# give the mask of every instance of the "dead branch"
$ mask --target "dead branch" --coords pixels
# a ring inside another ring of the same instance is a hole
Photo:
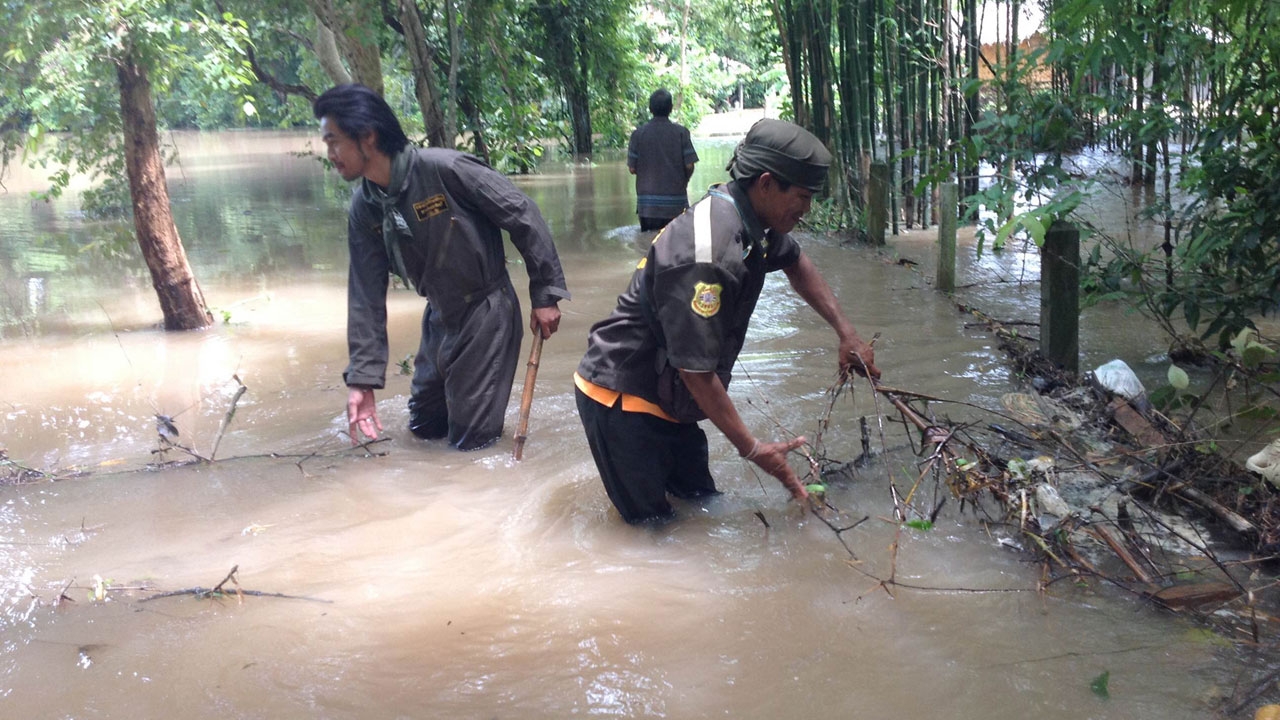
[[[235,565],[222,581],[212,588],[195,587],[159,593],[142,599],[138,602],[148,602],[159,599],[179,596],[190,595],[198,599],[207,599],[229,594],[223,588],[227,582],[232,582],[235,586],[234,594],[242,600],[244,596],[267,597],[325,603],[331,603],[333,601],[317,598],[280,593],[241,589],[235,577],[239,565]]]
[[[227,411],[221,423],[211,451],[208,459],[212,462],[216,456],[218,448],[226,430],[230,424],[235,414],[238,402],[248,389],[237,376],[239,375],[233,375],[233,379],[237,382],[238,387],[231,400]]]

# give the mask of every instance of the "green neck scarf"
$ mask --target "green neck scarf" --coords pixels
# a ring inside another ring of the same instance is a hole
[[[399,240],[413,241],[413,236],[404,218],[397,207],[399,196],[405,184],[412,153],[412,149],[407,147],[392,157],[390,183],[385,191],[366,178],[362,181],[365,193],[382,211],[382,234],[392,271],[411,289],[416,289],[406,269]]]

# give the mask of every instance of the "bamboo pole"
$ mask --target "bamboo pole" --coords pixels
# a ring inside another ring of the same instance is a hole
[[[536,328],[526,374],[521,403],[513,453],[514,459],[518,461],[522,459],[523,446],[527,438],[528,423],[530,414],[535,382],[539,365],[543,342],[541,328]]]

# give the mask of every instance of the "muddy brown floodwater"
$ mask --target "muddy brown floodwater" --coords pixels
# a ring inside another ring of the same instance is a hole
[[[177,137],[184,162],[169,170],[179,225],[218,325],[202,333],[164,333],[142,264],[107,224],[79,217],[74,204],[32,202],[18,177],[0,197],[0,281],[4,305],[0,368],[0,443],[20,465],[82,475],[0,488],[0,707],[6,718],[557,718],[571,716],[702,718],[1204,718],[1250,662],[1185,620],[1101,587],[1058,583],[1037,594],[1040,567],[1017,549],[1018,535],[948,503],[932,529],[895,533],[888,482],[910,483],[917,462],[903,428],[864,388],[837,403],[822,438],[826,457],[852,460],[860,451],[858,419],[885,413],[877,460],[829,491],[832,504],[865,522],[844,535],[859,559],[854,563],[827,526],[788,504],[782,487],[741,461],[719,434],[710,433],[721,498],[678,505],[679,521],[655,530],[624,525],[599,484],[574,408],[571,378],[591,323],[607,314],[638,258],[630,180],[620,159],[598,158],[592,166],[551,164],[540,175],[516,181],[538,200],[555,232],[572,292],[559,333],[545,345],[523,462],[511,458],[517,386],[503,442],[485,451],[461,453],[411,437],[405,426],[408,376],[392,374],[378,400],[388,442],[353,452],[344,437],[345,189],[314,161],[289,154],[318,144],[310,134],[232,133]],[[863,334],[880,333],[876,359],[892,386],[991,408],[1017,386],[993,340],[932,287],[932,231],[916,231],[878,250],[811,236],[802,239]],[[760,304],[732,391],[757,435],[818,434],[836,364],[834,335],[775,277]],[[1019,248],[975,258],[971,239],[961,251],[958,298],[1004,320],[1037,320],[1036,256]],[[1082,368],[1119,356],[1150,377],[1163,373],[1161,335],[1115,308],[1100,308],[1082,316]],[[399,291],[390,307],[393,361],[414,351],[421,300]],[[199,599],[189,595],[141,601],[156,592],[217,585],[234,565],[240,589],[297,596]],[[698,187],[720,180],[732,141],[699,139]],[[164,467],[191,457],[180,449],[159,453],[155,414],[171,417],[180,443],[217,462]],[[247,387],[225,432],[220,429],[240,383]],[[903,584],[888,594],[877,582],[891,573]]]

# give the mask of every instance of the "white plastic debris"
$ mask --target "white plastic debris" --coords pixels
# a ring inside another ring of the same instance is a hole
[[[1035,488],[1035,498],[1041,510],[1060,519],[1065,518],[1071,514],[1071,509],[1055,487],[1046,483],[1040,483]]]
[[[1112,393],[1129,400],[1133,401],[1145,395],[1146,390],[1134,372],[1123,360],[1114,359],[1094,369],[1094,376],[1102,387]]]
[[[1123,360],[1114,359],[1096,368],[1093,372],[1094,379],[1098,386],[1114,395],[1124,398],[1132,404],[1139,412],[1146,413],[1151,409],[1151,404],[1147,397],[1145,388],[1134,372]]]

